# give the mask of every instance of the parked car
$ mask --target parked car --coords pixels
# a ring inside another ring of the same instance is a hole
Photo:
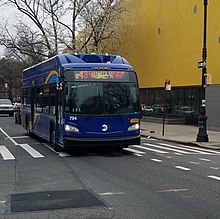
[[[0,114],[9,114],[9,116],[13,116],[14,114],[14,108],[10,99],[0,99]]]
[[[15,121],[16,122],[14,123],[21,124],[21,110],[20,112],[21,109],[20,108],[21,104],[20,103],[16,103],[14,106]]]
[[[144,105],[146,104],[141,104],[141,111],[142,115],[153,113],[153,108],[150,106]]]
[[[194,111],[190,108],[192,107],[186,106],[179,106],[176,111],[179,115],[189,115],[194,114]]]

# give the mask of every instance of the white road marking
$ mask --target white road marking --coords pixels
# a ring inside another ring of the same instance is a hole
[[[157,162],[162,162],[162,160],[156,159],[151,159],[152,161]]]
[[[123,192],[108,192],[104,193],[99,193],[98,195],[102,196],[111,195],[122,195],[125,193]]]
[[[189,163],[197,165],[200,165],[200,162],[196,162],[190,161]]]
[[[190,154],[190,153],[185,151],[171,148],[160,146],[152,144],[144,143],[143,144],[145,145],[154,147],[167,150],[181,153],[186,154]]]
[[[182,154],[178,153],[173,153],[176,155],[182,156]]]
[[[159,150],[149,148],[137,145],[132,145],[133,147],[142,149],[151,151],[164,154],[166,153],[170,153],[168,152],[167,152]]]
[[[146,152],[139,151],[131,148],[123,148],[123,150],[127,151],[138,154],[146,154]]]
[[[174,189],[170,189],[158,191],[159,192],[165,193],[166,192],[180,192],[189,191],[189,189],[178,189],[172,188]]]
[[[20,144],[19,146],[21,147],[33,157],[36,158],[40,158],[45,157],[29,145],[27,144]]]
[[[160,145],[165,146],[166,146],[179,149],[183,149],[187,151],[195,152],[201,154],[210,154],[199,150],[198,148],[198,150],[192,149],[186,146],[176,146],[168,144],[163,143],[159,143]],[[194,154],[193,152],[192,154]]]
[[[13,144],[18,145],[18,143],[17,142],[12,139],[14,138],[11,138],[0,126],[0,131],[10,140]]]
[[[211,160],[203,158],[199,158],[199,160],[210,162]]]
[[[0,146],[0,153],[2,156],[4,161],[5,160],[14,160],[15,158],[8,149],[4,146]]]
[[[72,156],[70,154],[63,152],[58,152],[56,151],[51,147],[47,144],[46,143],[42,143],[43,145],[52,151],[57,154],[61,157],[65,157]]]
[[[220,168],[216,167],[210,167],[210,169],[218,170]]]
[[[47,144],[46,143],[42,143],[43,145],[52,151],[56,153],[57,153],[54,149]]]
[[[18,139],[29,138],[29,136],[18,136],[14,137],[10,137],[13,139]]]
[[[212,175],[211,175],[207,176],[207,177],[218,180],[220,181],[220,177]]]
[[[175,166],[175,168],[187,171],[191,170],[192,169],[180,166]]]
[[[219,156],[220,152],[218,152],[214,150],[202,148],[194,147],[196,146],[192,147],[192,146],[181,145],[181,147],[186,148],[194,149],[197,148],[195,149],[201,152],[209,152],[206,154],[216,154],[217,155],[218,154]]]
[[[57,152],[57,154],[61,157],[65,157],[72,156],[70,154],[63,152]]]
[[[140,157],[144,156],[143,155],[134,153],[133,155]]]

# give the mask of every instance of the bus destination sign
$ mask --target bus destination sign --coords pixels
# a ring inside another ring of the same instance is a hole
[[[118,71],[81,71],[79,72],[75,72],[75,78],[73,78],[77,81],[93,80],[98,81],[129,81],[129,76],[128,72]]]

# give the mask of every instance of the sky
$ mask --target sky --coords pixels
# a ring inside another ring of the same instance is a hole
[[[25,20],[25,22],[27,22],[29,18],[27,20],[27,17],[17,10],[14,6],[9,6],[11,7],[7,6],[9,7],[1,7],[0,10],[1,11],[0,16],[0,21],[1,23],[2,19],[5,21],[6,21],[11,25],[16,22],[16,20],[20,19],[23,16]],[[70,16],[67,16],[63,18],[66,24],[69,23],[70,23]],[[0,59],[3,55],[4,51],[4,47],[2,46],[0,46]],[[32,25],[33,28],[33,23],[31,23],[29,24]]]
[[[2,19],[7,21],[8,22],[12,24],[15,18],[14,19],[14,15],[18,14],[18,12],[12,7],[8,7],[6,8],[1,8],[0,19],[1,22],[2,20]],[[0,46],[0,57],[3,58],[4,48],[3,46]]]

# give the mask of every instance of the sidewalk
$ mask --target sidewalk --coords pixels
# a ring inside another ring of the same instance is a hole
[[[220,150],[220,132],[207,130],[208,138],[209,138],[209,142],[196,142],[196,139],[199,129],[198,127],[189,125],[177,125],[165,124],[164,129],[164,135],[162,135],[163,127],[162,121],[161,123],[156,123],[141,121],[141,136],[145,136],[147,137],[149,136],[153,138],[158,139],[175,142],[187,145],[193,145],[200,146],[205,148],[214,149]]]

